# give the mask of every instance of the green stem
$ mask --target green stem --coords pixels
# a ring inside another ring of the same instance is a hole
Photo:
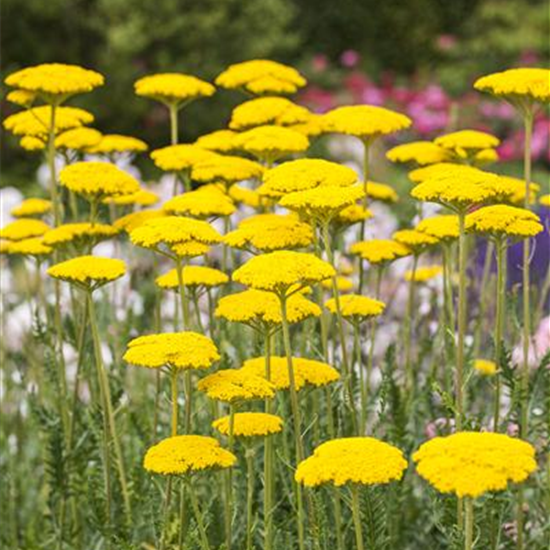
[[[178,431],[178,373],[176,368],[172,365],[171,372],[171,396],[172,404],[171,427],[171,437],[176,436]]]
[[[264,546],[265,550],[272,550],[273,540],[273,439],[269,437],[265,440],[264,453]],[[266,329],[264,337],[265,374],[267,379],[271,381],[271,344],[272,336],[270,330]],[[270,400],[266,398],[265,405],[265,412],[270,413]]]
[[[504,260],[506,248],[506,243],[505,239],[501,239],[496,243],[497,261],[497,292],[494,351],[494,359],[497,366],[497,371],[495,375],[495,391],[494,414],[494,431],[498,432],[499,425],[501,393],[500,367],[502,342],[504,331],[504,316],[505,294],[505,277]]]
[[[253,508],[254,486],[254,456],[253,449],[248,448],[246,451],[247,477],[247,506],[246,549],[248,550],[252,550],[253,546]]]
[[[409,290],[407,304],[407,309],[404,321],[405,325],[405,339],[404,343],[405,351],[405,365],[406,387],[411,396],[414,394],[415,380],[414,372],[412,362],[412,342],[414,319],[413,321],[414,311],[415,287],[416,287],[415,280],[418,262],[418,256],[416,253],[413,257],[413,263],[411,273],[411,278],[409,282]]]
[[[487,296],[489,296],[489,292],[487,292],[487,286],[489,282],[491,271],[492,260],[494,252],[494,243],[491,239],[487,244],[481,282],[479,290],[479,297],[480,301],[478,314],[479,320],[477,324],[474,345],[474,358],[478,357],[482,339],[482,331],[484,323],[485,312],[487,308]]]
[[[59,201],[57,185],[57,179],[55,163],[56,150],[55,143],[55,131],[57,108],[56,103],[52,103],[51,107],[50,124],[48,130],[48,141],[47,158],[50,174],[50,193],[54,211],[54,223],[57,228],[61,223],[61,205]]]
[[[171,145],[176,145],[178,142],[178,108],[176,104],[171,104],[168,106],[170,115],[170,125]]]
[[[363,206],[366,210],[368,206],[368,188],[369,166],[370,143],[367,139],[362,142],[364,146],[363,167],[363,187],[365,194],[363,200]],[[358,293],[362,294],[364,283],[364,269],[363,260],[359,254],[359,280]],[[360,227],[358,238],[358,241],[363,241],[365,238],[366,220],[362,220]]]
[[[359,429],[359,434],[364,434],[366,429],[367,405],[367,398],[370,388],[370,372],[367,371],[365,381],[365,374],[362,362],[362,358],[360,340],[360,330],[359,323],[353,323],[354,348],[356,355],[356,368],[358,369],[361,388],[360,394],[361,398],[361,405]]]
[[[360,509],[360,502],[359,489],[356,484],[352,484],[350,487],[352,499],[352,508],[353,520],[355,532],[356,544],[357,550],[364,550],[363,536],[362,529]]]
[[[456,411],[455,415],[456,430],[461,432],[464,412],[464,373],[465,351],[466,313],[466,266],[465,211],[460,211],[458,215],[459,225],[459,264],[458,268],[459,272],[458,307],[458,337],[456,355],[456,386],[455,390],[456,400]]]
[[[185,261],[180,257],[176,255],[175,261],[178,280],[178,288],[180,300],[180,305],[182,312],[182,323],[183,325],[182,330],[188,330],[190,326],[189,317],[189,310],[186,291],[184,283],[184,276],[183,274]]]
[[[210,546],[207,535],[204,522],[203,515],[200,509],[197,497],[194,489],[191,483],[189,483],[189,494],[193,510],[199,531],[201,543],[202,550],[210,550]]]
[[[473,550],[474,521],[474,515],[473,500],[470,496],[465,499],[465,525],[464,548],[466,550]]]

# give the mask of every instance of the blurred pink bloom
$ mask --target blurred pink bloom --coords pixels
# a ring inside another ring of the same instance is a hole
[[[516,423],[509,423],[507,426],[506,433],[511,437],[517,437],[519,434],[519,425]]]
[[[484,116],[488,118],[494,119],[495,118],[505,120],[511,120],[516,116],[514,108],[510,104],[505,102],[487,101],[482,101],[479,106],[480,113]]]
[[[446,34],[442,34],[436,38],[436,45],[439,50],[444,51],[448,51],[454,48],[457,43],[457,39],[454,35]]]
[[[307,87],[305,91],[300,94],[300,102],[306,105],[316,112],[321,113],[325,112],[333,108],[336,104],[335,96],[332,93],[317,86],[312,85]]]
[[[360,56],[358,52],[354,50],[346,50],[341,54],[340,59],[341,65],[348,68],[352,68],[356,66],[360,60]]]
[[[329,61],[326,55],[322,54],[316,54],[313,58],[311,64],[312,62],[312,65],[313,71],[318,73],[321,72],[325,71],[328,67],[329,63]]]
[[[523,66],[526,65],[534,65],[538,64],[540,60],[538,55],[536,51],[530,50],[525,50],[521,55],[519,61],[519,65]]]
[[[431,439],[440,435],[447,432],[447,428],[449,428],[451,433],[454,432],[454,425],[455,427],[454,419],[449,419],[444,417],[440,417],[431,422],[427,425],[425,429],[425,433],[428,439]]]

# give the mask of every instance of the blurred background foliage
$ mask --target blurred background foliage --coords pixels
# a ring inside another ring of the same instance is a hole
[[[92,93],[78,98],[74,103],[95,112],[97,127],[104,132],[128,133],[144,139],[153,147],[166,144],[166,113],[162,107],[133,95],[133,82],[142,75],[165,70],[186,72],[211,80],[228,64],[257,57],[273,58],[299,67],[309,79],[315,82],[312,60],[320,55],[336,65],[344,52],[352,50],[360,55],[360,69],[374,81],[390,74],[393,79],[438,81],[450,94],[459,94],[467,90],[478,75],[512,66],[522,61],[545,65],[548,60],[549,13],[547,0],[404,0],[388,2],[374,0],[140,0],[3,0],[1,44],[3,56],[2,77],[23,66],[54,61],[81,64],[106,74],[107,86]],[[184,111],[183,140],[189,140],[216,128],[228,119],[231,107],[243,99],[239,94],[223,91],[207,101],[197,101]],[[4,185],[30,175],[40,161],[17,148],[17,139],[8,136],[2,143]],[[2,102],[3,118],[15,108]]]

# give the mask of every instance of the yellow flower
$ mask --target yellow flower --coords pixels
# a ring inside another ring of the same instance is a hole
[[[249,250],[253,249],[264,252],[269,252],[277,250],[284,250],[307,247],[313,242],[313,231],[311,226],[292,217],[279,215],[260,215],[261,221],[256,223],[244,220],[249,223],[242,223],[239,228],[227,234],[224,238],[224,243],[230,247]]]
[[[203,392],[211,399],[230,403],[271,398],[275,396],[275,387],[269,382],[262,377],[244,373],[242,371],[234,369],[225,369],[207,376],[199,381],[197,387],[199,391]]]
[[[24,136],[20,139],[19,144],[20,146],[27,151],[33,152],[37,151],[41,151],[45,149],[46,145],[45,137]]]
[[[459,234],[459,228],[458,217],[455,215],[440,215],[429,218],[425,218],[419,222],[415,229],[420,232],[424,233],[438,239],[440,241],[451,241],[458,238]]]
[[[36,98],[36,93],[27,90],[17,89],[9,92],[6,97],[6,100],[19,106],[27,108],[30,107]]]
[[[17,206],[12,209],[10,213],[13,217],[41,216],[51,211],[52,207],[51,201],[39,198],[28,198],[23,201]]]
[[[142,210],[140,211],[134,212],[115,220],[113,224],[117,229],[122,230],[129,234],[135,229],[149,220],[166,216],[163,210]]]
[[[123,153],[130,152],[134,153],[146,151],[148,148],[147,144],[143,141],[134,137],[116,134],[108,134],[102,136],[99,142],[88,147],[86,152],[93,154],[98,154],[108,155],[114,153]]]
[[[51,277],[84,287],[94,289],[107,283],[115,280],[123,276],[127,270],[125,264],[122,260],[88,255],[78,257],[56,264],[49,268],[47,272]]]
[[[309,112],[309,115],[306,121],[304,122],[291,125],[290,128],[301,133],[307,137],[310,138],[316,137],[324,133],[325,129],[323,123],[323,115]]]
[[[291,129],[277,126],[267,126],[259,126],[241,133],[235,138],[237,148],[256,157],[269,163],[273,163],[283,157],[298,153],[304,152],[309,146],[309,140],[303,135]]]
[[[296,390],[299,391],[308,385],[315,387],[321,387],[337,381],[340,377],[338,371],[326,363],[314,360],[296,357],[293,357],[292,360]],[[290,387],[290,382],[287,358],[279,356],[270,356],[270,368],[269,377],[266,371],[266,362],[264,356],[246,360],[240,370],[242,372],[246,374],[258,376],[270,381],[277,390],[288,390]]]
[[[383,265],[403,257],[410,255],[412,252],[410,248],[394,240],[374,239],[369,241],[361,241],[352,245],[350,250],[352,254],[359,255],[363,259],[374,265],[379,264]]]
[[[233,280],[254,289],[270,291],[285,297],[292,289],[293,293],[300,288],[319,282],[335,275],[335,270],[331,265],[311,254],[291,251],[278,251],[253,257],[233,273]]]
[[[247,92],[258,95],[267,94],[290,94],[295,92],[300,88],[306,85],[306,81],[297,70],[293,68],[274,61],[259,59],[239,63],[231,65],[217,77],[215,81],[216,85],[228,89],[240,89]]]
[[[42,237],[35,237],[33,238],[24,239],[17,241],[2,241],[2,253],[29,256],[39,256],[48,255],[54,252],[52,248],[44,244]]]
[[[228,195],[237,203],[242,204],[251,208],[257,208],[265,202],[256,190],[249,189],[238,185],[233,185],[229,188]]]
[[[199,188],[199,189],[176,196],[169,200],[163,205],[163,209],[166,213],[174,215],[184,215],[196,218],[200,218],[204,219],[214,217],[229,216],[235,212],[236,208],[231,198],[220,189],[209,186],[208,189]]]
[[[228,153],[234,150],[235,146],[234,143],[234,139],[237,133],[228,129],[221,129],[201,136],[195,141],[195,145],[203,149],[219,153]]]
[[[12,241],[17,241],[34,237],[38,237],[44,235],[50,228],[47,224],[39,220],[22,218],[8,224],[0,230],[0,239],[4,239]]]
[[[233,436],[238,437],[243,437],[247,438],[254,437],[263,437],[282,432],[283,426],[283,420],[278,416],[271,414],[256,412],[244,412],[234,414]],[[222,434],[226,436],[230,435],[230,417],[226,416],[215,420],[211,426]]]
[[[219,360],[220,356],[215,344],[210,338],[198,333],[187,331],[188,332],[153,334],[139,337],[132,340],[128,343],[128,348],[122,359],[133,365],[150,368],[160,368],[165,366],[183,370],[192,369],[207,369],[215,362]]]
[[[541,68],[517,68],[495,73],[479,78],[474,84],[474,88],[481,91],[488,92],[496,96],[505,98],[514,101],[524,98],[546,102],[550,101],[550,70]]]
[[[46,137],[49,133],[51,122],[51,106],[40,106],[16,113],[7,117],[3,122],[4,128],[17,136]],[[57,107],[55,117],[55,133],[58,134],[67,130],[85,125],[93,122],[94,118],[92,114],[82,109],[71,107]]]
[[[354,286],[353,281],[349,278],[344,276],[338,275],[336,278],[336,285],[339,292],[343,293],[348,292],[352,290]],[[332,279],[322,281],[321,286],[327,290],[333,291],[333,284]]]
[[[239,105],[233,110],[230,122],[229,127],[234,130],[240,131],[259,126],[265,125],[288,126],[306,122],[310,115],[309,111],[304,107],[300,106],[285,98],[279,97],[263,97],[247,101]]]
[[[441,162],[413,170],[408,175],[409,179],[416,184],[437,177],[445,176],[455,172],[462,173],[469,173],[477,169],[465,165],[448,162]]]
[[[533,237],[544,230],[543,226],[538,215],[526,209],[503,205],[494,205],[481,208],[466,216],[466,229],[473,232],[485,234],[498,238],[509,237],[517,239]]]
[[[332,221],[338,225],[347,226],[372,218],[373,216],[372,212],[368,209],[361,205],[357,204],[353,204],[339,211]]]
[[[350,295],[341,296],[339,300],[340,304],[340,310],[343,317],[348,318],[354,323],[361,322],[367,319],[381,315],[384,311],[386,306],[384,302],[364,296],[355,294],[348,294]],[[325,307],[333,314],[337,314],[336,302],[333,297],[325,302]]]
[[[461,130],[437,137],[434,141],[435,144],[449,150],[453,151],[461,157],[467,156],[467,150],[479,150],[492,149],[496,147],[500,144],[500,140],[496,137],[488,133],[475,130]]]
[[[170,247],[172,252],[178,257],[183,258],[191,258],[205,255],[210,251],[210,247],[207,245],[200,242],[194,241],[187,241],[189,242],[179,243],[175,244]]]
[[[55,63],[49,63],[26,68],[11,74],[5,79],[5,83],[9,86],[15,87],[25,91],[34,92],[43,96],[46,101],[64,99],[75,94],[89,92],[104,83],[104,77],[97,72],[83,68],[79,66]]]
[[[386,184],[368,181],[366,186],[367,196],[371,201],[378,201],[388,203],[394,203],[398,201],[398,196],[396,192],[393,188]]]
[[[264,169],[261,165],[253,161],[239,157],[218,155],[214,156],[212,155],[193,166],[191,175],[193,180],[204,183],[223,182],[227,186],[245,180],[261,177]]]
[[[426,233],[421,232],[414,229],[406,229],[404,230],[400,230],[395,232],[392,237],[395,241],[405,246],[412,251],[413,255],[422,253],[424,251],[429,247],[435,245],[440,241],[437,238]]]
[[[265,172],[262,183],[258,190],[261,195],[272,198],[279,198],[288,193],[307,190],[322,186],[349,186],[357,182],[357,174],[351,168],[332,162],[320,159],[299,159],[285,162]]]
[[[225,284],[229,281],[229,277],[220,270],[213,268],[201,266],[185,266],[183,269],[183,284],[187,287],[204,287],[211,288]],[[155,281],[160,288],[178,290],[178,274],[176,269],[173,269],[167,273],[158,277]]]
[[[132,205],[149,206],[156,204],[160,201],[160,197],[154,192],[144,189],[139,189],[137,192],[115,197],[109,197],[104,199],[103,202],[120,206]]]
[[[60,134],[55,140],[55,145],[57,149],[67,149],[77,151],[84,151],[100,142],[102,135],[98,130],[84,127],[78,127],[66,131]]]
[[[152,151],[150,155],[157,167],[164,171],[173,172],[187,171],[200,162],[207,161],[213,157],[217,157],[216,153],[201,148],[196,145],[184,144],[173,145]]]
[[[210,437],[195,435],[181,435],[168,438],[149,448],[144,459],[144,468],[148,471],[164,475],[184,475],[209,470],[217,470],[231,467],[236,463],[236,457],[232,453],[222,448],[217,440]]]
[[[487,376],[491,376],[497,373],[497,366],[495,362],[489,360],[481,359],[476,359],[474,362],[474,369],[483,375]]]
[[[508,176],[499,176],[503,185],[510,193],[508,200],[509,203],[519,206],[523,206],[525,202],[526,190],[526,185],[525,180]],[[531,181],[529,188],[529,203],[531,204],[535,202],[536,196],[540,189],[540,185]]]
[[[219,299],[214,316],[223,318],[231,322],[240,322],[261,330],[265,330],[282,323],[281,310],[279,299],[272,292],[251,289],[225,296]],[[304,297],[300,292],[288,297],[287,306],[287,315],[289,323],[295,323],[300,322],[312,316],[320,317],[321,311],[318,305]]]
[[[550,209],[550,194],[545,194],[539,198],[539,202],[542,206],[549,207]]]
[[[61,170],[59,177],[60,183],[71,191],[82,195],[89,200],[100,200],[106,197],[115,197],[135,193],[139,190],[139,183],[134,177],[112,164],[104,162],[78,162],[67,166]]]
[[[208,97],[213,95],[215,91],[215,87],[209,83],[193,76],[177,73],[161,73],[140,78],[134,83],[135,92],[138,96],[147,97],[168,104],[182,105],[200,97]]]
[[[401,451],[395,447],[372,437],[350,437],[328,441],[315,448],[313,455],[299,463],[295,475],[296,481],[308,487],[314,487],[328,483],[338,486],[353,483],[364,485],[388,484],[392,481],[401,479],[407,467],[407,463]]]
[[[483,149],[474,153],[473,161],[474,159],[474,164],[479,165],[486,163],[490,163],[495,162],[499,160],[499,156],[498,152],[494,149]]]
[[[398,163],[406,163],[413,162],[421,166],[444,162],[449,160],[450,155],[448,151],[432,142],[428,141],[417,141],[404,144],[394,147],[387,152],[386,156],[391,162]]]
[[[460,432],[446,437],[436,437],[421,445],[418,451],[413,454],[413,459],[417,464],[417,470],[420,476],[427,480],[434,488],[443,493],[453,493],[460,497],[478,497],[487,492],[505,490],[509,482],[519,483],[523,481],[536,469],[535,450],[529,443],[503,434],[493,433]]]
[[[420,283],[425,282],[437,277],[443,273],[443,266],[435,265],[433,266],[426,266],[417,268],[414,274],[414,282]],[[409,270],[405,272],[405,280],[410,282],[413,278],[413,270]]]
[[[388,109],[380,107],[368,105],[342,106],[328,112],[324,117],[324,123],[327,131],[346,134],[355,136],[363,140],[371,140],[379,136],[393,133],[408,128],[411,124],[411,120],[406,116]]]
[[[77,249],[81,249],[88,244],[95,244],[103,240],[111,238],[115,236],[119,233],[119,229],[114,226],[103,224],[93,224],[85,222],[83,223],[72,223],[59,225],[58,227],[51,229],[44,234],[44,243],[49,246],[58,247],[72,244]]]

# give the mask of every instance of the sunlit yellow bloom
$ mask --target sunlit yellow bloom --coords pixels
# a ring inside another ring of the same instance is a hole
[[[545,194],[539,198],[539,202],[542,206],[549,207],[550,209],[550,194]]]
[[[394,203],[398,201],[398,196],[396,192],[393,188],[386,184],[369,181],[368,182],[366,187],[367,195],[370,201],[378,201],[388,203]]]
[[[75,248],[80,249],[89,244],[95,244],[100,241],[114,237],[119,233],[119,229],[114,226],[99,223],[93,224],[85,222],[86,223],[75,223],[63,224],[51,229],[44,234],[44,243],[49,246],[58,247],[70,244],[74,245]]]
[[[262,203],[262,198],[256,190],[249,189],[238,185],[232,185],[229,189],[228,193],[231,198],[236,202],[252,208],[258,208]]]
[[[482,359],[476,359],[473,365],[475,370],[482,374],[482,375],[489,376],[496,374],[497,370],[497,364],[493,361]]]
[[[339,486],[351,483],[366,485],[386,484],[401,479],[407,467],[407,462],[399,449],[391,445],[371,437],[349,437],[329,441],[322,444],[315,449],[313,455],[299,463],[295,473],[296,481],[308,487],[314,487],[328,483]]]
[[[386,306],[384,302],[364,296],[355,294],[350,294],[339,297],[340,310],[343,317],[348,318],[353,322],[362,322],[367,319],[381,315],[384,311]],[[325,302],[325,307],[333,314],[337,314],[336,299],[332,298]]]
[[[409,179],[414,183],[419,183],[436,177],[447,176],[455,172],[467,174],[473,172],[475,173],[476,169],[466,165],[449,162],[442,162],[412,170],[408,175]]]
[[[91,146],[89,146],[87,152],[93,154],[102,154],[106,155],[114,153],[119,153],[132,152],[134,153],[146,151],[148,147],[144,141],[130,136],[115,134],[107,134],[102,136],[99,142]]]
[[[196,241],[186,241],[188,242],[172,244],[170,248],[174,255],[181,258],[192,258],[206,255],[210,250],[210,246],[200,242]]]
[[[196,266],[185,266],[183,269],[183,282],[184,286],[193,288],[202,287],[211,288],[225,284],[229,281],[229,276],[217,269],[203,266]],[[160,287],[166,289],[178,289],[178,274],[176,269],[173,269],[167,273],[156,278],[155,282]]]
[[[22,217],[41,216],[51,211],[52,207],[51,201],[39,198],[29,198],[24,200],[17,206],[13,208],[10,213],[15,217]]]
[[[262,377],[244,373],[240,370],[234,369],[225,369],[207,376],[199,381],[197,386],[198,390],[204,392],[209,398],[220,401],[231,403],[243,401],[271,398],[275,395],[275,386]]]
[[[474,83],[474,87],[478,90],[488,92],[494,95],[514,101],[520,101],[524,98],[546,102],[550,101],[550,70],[543,68],[517,68],[491,74],[480,78]]]
[[[386,157],[391,161],[397,163],[406,163],[413,162],[421,166],[444,162],[449,160],[450,155],[448,151],[432,142],[428,141],[417,141],[400,145],[392,148],[386,153]]]
[[[353,282],[350,278],[340,275],[338,275],[335,280],[338,291],[342,293],[348,292],[352,290],[354,286]],[[333,290],[333,282],[331,278],[326,280],[322,281],[321,286],[328,290]]]
[[[160,368],[166,366],[182,370],[193,369],[206,369],[221,358],[216,346],[210,338],[198,333],[188,331],[186,332],[153,334],[139,337],[132,340],[128,343],[128,348],[123,357],[124,361],[133,365],[149,368]]]
[[[435,264],[434,266],[426,266],[417,268],[414,272],[414,282],[420,283],[422,282],[426,282],[437,277],[443,273],[443,267]],[[405,280],[409,281],[413,280],[413,270],[409,270],[405,272]]]
[[[147,97],[168,104],[182,105],[200,97],[207,97],[213,95],[215,91],[215,87],[209,83],[193,76],[179,73],[162,73],[143,77],[136,81],[134,85],[135,93],[139,96]]]
[[[474,164],[479,165],[486,163],[491,163],[495,162],[499,160],[499,155],[496,149],[483,149],[476,152],[474,156]]]
[[[520,208],[506,205],[494,205],[481,208],[471,213],[466,216],[466,229],[473,232],[485,234],[498,238],[508,237],[518,239],[532,237],[543,231],[544,228],[538,215],[524,208]]]
[[[352,254],[359,255],[363,259],[372,264],[385,264],[395,260],[409,255],[412,253],[411,249],[403,244],[393,240],[374,239],[367,241],[361,241],[353,244],[350,250]]]
[[[222,448],[216,439],[209,437],[197,435],[181,435],[168,438],[149,448],[145,456],[143,465],[146,470],[155,473],[165,475],[183,475],[210,470],[217,470],[231,467],[236,463],[236,457],[232,453]]]
[[[247,92],[259,95],[268,94],[290,94],[295,92],[300,88],[306,85],[306,81],[297,70],[293,68],[274,61],[259,59],[239,63],[231,65],[215,79],[216,85],[229,89],[240,89]]]
[[[372,218],[373,214],[370,210],[359,204],[353,204],[339,211],[337,215],[332,219],[332,222],[338,225],[343,226],[348,226]]]
[[[5,80],[6,85],[39,94],[47,101],[63,99],[75,94],[89,92],[105,83],[102,75],[94,71],[83,68],[79,66],[55,63],[48,63],[22,69],[8,76]]]
[[[51,254],[54,250],[49,246],[45,245],[42,237],[35,237],[33,238],[24,239],[17,241],[2,241],[2,247],[1,252],[5,254],[23,255],[30,256],[42,256]]]
[[[439,241],[436,237],[413,229],[398,230],[391,236],[397,242],[405,246],[412,251],[413,254],[420,254],[428,248],[438,243]]]
[[[523,206],[525,202],[526,190],[526,185],[525,180],[508,176],[499,176],[502,183],[505,188],[509,189],[510,192],[509,203],[519,206]],[[540,185],[536,183],[532,182],[529,184],[530,192],[529,203],[531,204],[535,202],[536,196],[540,189]]]
[[[238,157],[217,155],[205,159],[201,162],[195,164],[192,168],[192,179],[201,183],[222,182],[228,185],[253,178],[258,178],[262,175],[264,168],[256,162],[246,159]]]
[[[33,152],[38,151],[43,151],[46,146],[46,140],[45,136],[38,137],[30,136],[23,136],[19,142],[20,146],[27,151]]]
[[[146,189],[139,189],[137,192],[116,197],[111,197],[104,199],[104,203],[111,203],[120,206],[131,205],[150,206],[160,202],[160,197],[155,193]]]
[[[88,255],[78,257],[56,264],[49,268],[47,272],[51,277],[84,287],[93,289],[115,280],[123,276],[127,270],[125,264],[122,260]]]
[[[459,233],[459,229],[458,216],[454,215],[439,215],[433,217],[422,219],[415,228],[418,231],[434,237],[443,242],[458,239]]]
[[[80,127],[65,131],[55,138],[55,145],[57,149],[68,149],[76,151],[84,151],[98,143],[102,138],[101,132],[92,128]]]
[[[256,412],[244,412],[234,414],[234,423],[232,433],[235,437],[243,437],[247,438],[254,437],[263,437],[282,432],[283,426],[283,420],[278,416],[271,414]],[[226,416],[216,420],[212,423],[212,427],[227,437],[230,433],[230,417]]]
[[[0,239],[4,239],[12,241],[17,241],[34,237],[38,237],[44,235],[50,228],[47,224],[42,221],[30,218],[22,218],[9,223],[0,230]]]
[[[167,216],[163,210],[142,210],[140,211],[134,212],[115,220],[113,224],[117,229],[122,230],[129,234],[132,231],[147,221],[151,219]]]
[[[184,215],[196,218],[204,219],[213,217],[228,216],[235,212],[236,208],[231,198],[221,190],[216,188],[211,187],[207,189],[198,188],[200,189],[176,196],[166,202],[163,206],[163,210],[169,214],[178,215]]]
[[[468,150],[478,150],[491,149],[496,147],[501,143],[497,137],[485,132],[474,130],[461,130],[437,137],[434,141],[434,143],[446,149],[454,151],[460,156],[466,156]]]
[[[288,126],[306,122],[310,115],[309,111],[304,107],[300,106],[285,98],[279,97],[263,97],[250,100],[239,105],[233,110],[229,125],[231,129],[240,131],[259,126],[265,125]]]
[[[30,107],[35,100],[37,94],[27,90],[17,89],[9,92],[6,97],[6,100],[22,107]]]
[[[529,443],[503,434],[487,432],[482,433],[472,432],[460,432],[446,437],[436,437],[421,445],[418,451],[413,454],[413,459],[417,464],[417,472],[441,493],[453,493],[460,497],[478,497],[488,492],[505,490],[510,482],[521,483],[536,469],[535,450]]]
[[[307,120],[303,122],[291,125],[290,128],[301,133],[309,138],[313,138],[319,136],[325,132],[323,121],[323,115],[315,113],[309,113]]]
[[[195,145],[201,148],[215,152],[222,153],[228,153],[234,150],[234,138],[238,133],[228,129],[221,129],[201,136],[195,141]]]
[[[164,171],[173,172],[187,171],[200,162],[205,162],[217,154],[201,148],[196,145],[186,144],[179,145],[173,145],[152,151],[150,155],[157,167]]]

